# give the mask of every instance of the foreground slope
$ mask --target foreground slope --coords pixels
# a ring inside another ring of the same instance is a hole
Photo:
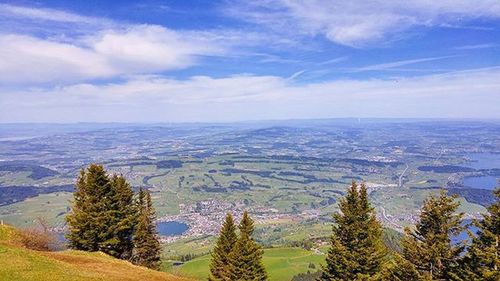
[[[178,281],[189,281],[187,279],[137,266],[125,261],[119,260],[102,253],[95,252],[93,253],[71,250],[59,252],[47,252],[35,251],[23,248],[16,244],[14,240],[16,234],[13,228],[6,226],[0,226],[0,280],[48,280],[52,281],[63,280],[139,280]]]

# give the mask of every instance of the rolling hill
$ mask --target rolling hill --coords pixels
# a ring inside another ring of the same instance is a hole
[[[20,246],[16,241],[16,230],[10,226],[0,225],[0,280],[32,281],[85,280],[144,280],[167,281],[189,281],[190,279],[184,278],[134,265],[126,261],[116,259],[103,253],[97,252],[92,253],[80,251],[69,250],[57,252],[46,252],[30,250]]]

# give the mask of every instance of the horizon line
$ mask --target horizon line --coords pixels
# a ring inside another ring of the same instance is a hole
[[[362,120],[369,121],[424,121],[483,121],[500,121],[500,118],[468,117],[333,117],[329,118],[301,118],[279,119],[258,119],[254,120],[250,119],[246,120],[230,121],[152,121],[143,122],[127,121],[93,121],[87,122],[83,121],[73,122],[39,122],[35,121],[7,122],[0,122],[0,125],[26,125],[30,124],[37,125],[61,125],[106,124],[140,125],[157,124],[173,125],[178,124],[180,125],[185,124],[231,124],[254,123],[277,122],[311,121],[356,121],[361,122]]]

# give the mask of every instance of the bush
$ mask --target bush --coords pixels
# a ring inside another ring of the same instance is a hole
[[[42,219],[37,219],[37,226],[21,229],[19,233],[20,237],[20,241],[24,247],[34,250],[43,251],[50,251],[61,247],[56,235],[50,231],[46,222]]]
[[[309,271],[306,272],[308,273],[300,273],[294,276],[291,281],[316,281],[321,275],[321,271],[312,272],[312,273]]]

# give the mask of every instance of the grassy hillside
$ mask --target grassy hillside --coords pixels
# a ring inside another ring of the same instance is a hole
[[[190,279],[181,278],[167,273],[154,271],[143,267],[135,266],[128,262],[113,258],[105,254],[96,252],[92,253],[71,250],[59,252],[43,252],[30,250],[19,246],[16,242],[16,230],[7,226],[0,226],[0,280],[33,281],[84,280],[141,280],[176,281],[186,281]]]
[[[319,264],[323,262],[325,257],[324,255],[318,255],[306,250],[298,248],[274,248],[272,249],[266,249],[263,257],[263,261],[271,281],[288,281],[295,275],[309,270],[314,271],[319,269]],[[191,276],[199,280],[206,280],[209,270],[210,256],[207,255],[188,262],[178,268],[173,269],[180,272],[184,275]],[[307,268],[311,262],[316,265],[316,269]]]

